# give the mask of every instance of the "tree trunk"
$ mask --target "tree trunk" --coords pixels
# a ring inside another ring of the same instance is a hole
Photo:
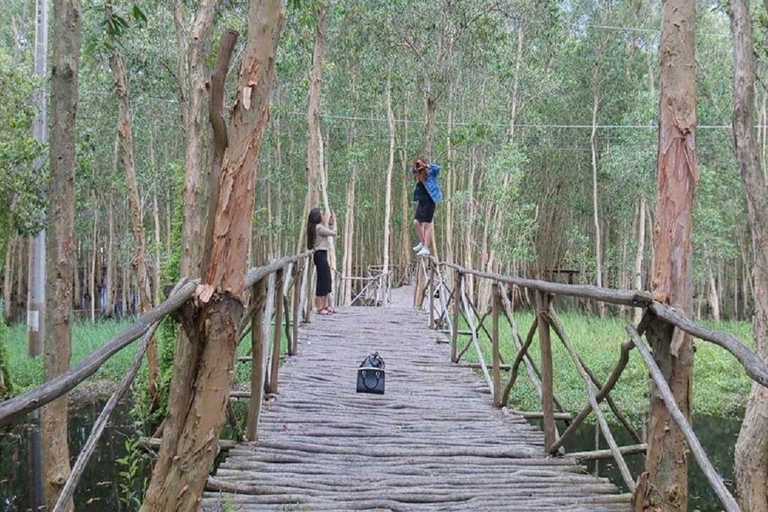
[[[692,311],[691,274],[690,270],[693,197],[699,174],[695,143],[696,121],[696,86],[694,50],[694,0],[664,0],[662,8],[662,26],[660,44],[660,124],[657,166],[658,179],[654,237],[655,255],[653,293],[656,299],[675,308],[683,314],[690,315]],[[640,477],[635,497],[637,508],[686,511],[688,490],[687,480],[687,445],[683,435],[672,419],[655,385],[651,384],[650,424],[646,470]],[[653,347],[654,358],[667,381],[680,409],[686,417],[690,419],[690,397],[693,356],[691,337],[657,320],[650,325],[647,336]]]
[[[115,273],[114,250],[114,238],[115,234],[114,229],[114,207],[112,195],[110,193],[107,207],[108,221],[108,244],[107,249],[106,276],[105,283],[106,293],[105,316],[110,317],[114,316],[115,296]]]
[[[634,268],[635,290],[643,290],[643,265],[645,245],[646,206],[645,198],[641,196],[640,198],[637,243],[637,249]],[[634,313],[634,321],[635,325],[639,324],[642,318],[643,312],[643,308],[635,308]]]
[[[453,117],[453,108],[451,107],[448,113],[446,142],[447,150],[446,173],[447,177],[445,195],[445,226],[446,230],[444,255],[447,262],[452,263],[455,261],[454,248],[455,243],[454,238],[454,206],[453,202],[454,178],[453,152],[452,141]],[[404,203],[403,213],[406,211],[405,206],[408,203]]]
[[[162,302],[161,266],[161,257],[162,249],[161,236],[160,217],[156,191],[153,195],[154,238],[155,246],[155,260],[153,268],[154,272],[154,287],[153,304],[159,304]]]
[[[323,46],[325,40],[327,16],[326,8],[315,1],[314,5],[316,21],[314,37],[313,55],[310,81],[307,126],[308,139],[307,152],[308,194],[308,201],[307,205],[310,209],[319,206],[321,198],[321,175],[324,171],[322,157],[322,141],[320,123],[320,105],[322,76]],[[331,213],[326,210],[326,214]]]
[[[206,87],[207,75],[206,61],[208,54],[215,12],[222,0],[201,0],[188,37],[184,34],[188,22],[183,19],[183,0],[174,0],[174,18],[179,46],[178,77],[181,83],[179,88],[180,102],[186,137],[183,201],[181,276],[196,277],[201,276],[202,246],[200,242],[204,235],[204,217],[208,194],[207,184],[203,179],[205,152],[204,136],[206,123],[207,91]],[[176,344],[185,347],[189,344],[181,342]]]
[[[77,243],[73,249],[72,256],[73,260],[72,264],[73,270],[74,282],[73,305],[76,311],[82,309],[82,301],[81,278],[79,260],[79,243]]]
[[[119,109],[118,133],[123,167],[124,167],[133,232],[136,247],[133,265],[136,271],[138,300],[140,314],[149,310],[152,306],[149,278],[146,261],[146,245],[141,202],[139,194],[134,161],[132,125],[128,85],[122,56],[119,51],[114,51],[110,57],[110,63],[114,76]],[[148,346],[147,353],[150,395],[153,409],[157,406],[158,397],[157,392],[158,360],[156,339],[153,337]],[[111,16],[111,8],[106,15]]]
[[[92,243],[92,255],[90,269],[89,289],[90,299],[90,311],[91,323],[95,324],[96,319],[97,297],[96,299],[97,287],[96,283],[97,279],[98,242],[98,202],[94,191],[93,196],[94,211],[93,220]]]
[[[50,166],[47,248],[45,352],[45,379],[51,379],[65,372],[69,367],[71,355],[71,331],[73,292],[71,277],[73,273],[75,193],[74,182],[77,164],[76,151],[76,137],[78,94],[78,77],[80,50],[81,7],[79,0],[54,0],[53,20],[51,81]],[[52,510],[70,473],[68,441],[67,433],[68,413],[67,397],[64,396],[43,407],[41,418],[43,449],[44,483],[47,509]],[[70,500],[66,509],[73,510],[73,505]]]
[[[708,277],[708,302],[711,320],[719,321],[721,320],[720,305],[720,301],[717,287],[715,281],[714,275],[710,266]]]
[[[231,133],[221,169],[210,263],[199,300],[202,304],[197,320],[185,326],[191,338],[192,352],[200,355],[192,367],[188,387],[197,391],[190,397],[187,392],[180,396],[184,402],[177,420],[183,427],[178,435],[166,427],[158,459],[142,510],[196,510],[216,455],[219,435],[224,421],[242,312],[248,250],[255,197],[256,170],[262,135],[269,117],[269,99],[273,80],[276,51],[284,16],[280,0],[251,0],[247,25],[250,29],[244,51],[231,116]],[[172,388],[171,403],[181,398],[172,393],[182,385]]]
[[[732,0],[730,9],[731,25],[734,38],[733,119],[733,132],[742,185],[746,197],[754,257],[752,273],[754,300],[754,314],[752,327],[756,351],[763,361],[768,363],[768,189],[766,177],[762,171],[754,132],[755,116],[754,85],[756,75],[753,48],[749,0]],[[753,384],[735,451],[735,468],[737,488],[740,504],[744,511],[754,512],[768,510],[768,497],[766,493],[766,482],[768,474],[768,432],[765,427],[765,420],[768,415],[768,390],[758,384]]]
[[[599,91],[600,63],[596,62],[593,69],[592,80],[593,103],[592,114],[592,127],[590,139],[592,170],[592,195],[595,236],[596,286],[603,287],[602,270],[602,235],[599,214],[598,191],[598,160],[596,139],[597,133],[597,120],[600,102]],[[605,317],[606,310],[605,303],[597,301],[597,305],[598,311],[601,318]],[[601,52],[602,40],[598,50],[598,59]]]
[[[12,321],[13,317],[12,297],[14,270],[14,260],[13,256],[16,249],[16,245],[18,236],[15,232],[11,232],[6,247],[5,261],[3,277],[3,320],[7,325]]]
[[[426,114],[425,127],[425,136],[424,157],[427,161],[431,161],[433,148],[432,147],[436,109],[436,98],[433,90],[429,86],[425,93]]]
[[[386,95],[387,115],[390,132],[389,148],[387,172],[386,181],[384,219],[384,239],[383,262],[384,272],[390,272],[390,235],[391,213],[392,181],[392,176],[394,168],[395,136],[395,121],[391,103],[391,80],[388,75]]]

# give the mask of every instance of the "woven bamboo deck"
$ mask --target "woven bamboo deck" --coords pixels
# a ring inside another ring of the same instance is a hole
[[[329,317],[316,316],[301,332],[298,356],[287,359],[280,371],[279,398],[267,405],[261,419],[258,443],[237,445],[218,469],[215,478],[239,492],[207,491],[201,507],[206,511],[297,510],[507,510],[605,511],[629,510],[629,495],[623,494],[610,482],[590,475],[569,457],[550,458],[544,454],[542,433],[519,416],[505,414],[494,408],[488,391],[472,370],[451,364],[444,336],[428,329],[426,316],[409,307],[411,289],[394,290],[393,306],[385,308],[346,308]],[[368,353],[378,351],[387,363],[386,395],[380,396],[355,393],[356,368]]]

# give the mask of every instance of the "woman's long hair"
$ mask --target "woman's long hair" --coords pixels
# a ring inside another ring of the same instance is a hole
[[[316,237],[316,229],[317,225],[321,222],[322,218],[322,213],[320,208],[315,208],[310,211],[308,216],[307,227],[307,248],[311,250],[314,246]]]

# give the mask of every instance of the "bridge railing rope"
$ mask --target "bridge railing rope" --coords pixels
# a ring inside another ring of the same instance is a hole
[[[562,453],[564,446],[592,413],[596,414],[597,426],[610,449],[576,453],[579,459],[603,458],[608,454],[613,458],[628,489],[635,492],[635,481],[624,458],[626,454],[645,453],[647,446],[611,398],[611,392],[627,366],[631,350],[637,348],[673,420],[683,433],[696,460],[726,511],[740,511],[737,503],[710,462],[690,424],[678,407],[650,350],[641,337],[652,322],[659,320],[699,339],[724,348],[736,358],[753,381],[768,387],[768,368],[750,348],[732,335],[702,326],[669,307],[655,300],[648,292],[602,288],[594,286],[567,284],[487,273],[430,258],[422,258],[421,272],[425,273],[429,289],[429,323],[431,328],[440,329],[450,335],[451,361],[458,364],[470,348],[474,348],[485,381],[497,407],[505,408],[522,366],[536,391],[541,411],[522,413],[527,418],[542,418],[546,451],[551,454]],[[589,367],[586,359],[577,352],[551,303],[556,295],[568,296],[645,309],[640,324],[625,326],[630,338],[620,345],[619,359],[605,382],[601,381]],[[585,386],[587,403],[577,415],[568,414],[557,399],[553,385],[552,332],[563,345]],[[528,330],[525,340],[521,337],[508,291],[513,286],[533,290],[536,295],[536,309],[534,321]],[[490,280],[492,293],[490,312],[480,315],[466,284],[467,276]],[[600,405],[604,400],[616,418],[636,444],[619,447]],[[515,360],[507,365],[501,354],[500,323],[504,319],[509,323]],[[480,344],[480,333],[486,334],[491,346],[491,360],[489,365]],[[537,332],[541,358],[538,365],[529,354]],[[501,368],[508,369],[509,377],[504,386]],[[561,436],[556,421],[563,421],[566,428]],[[484,324],[490,316],[491,322],[490,332]],[[469,338],[465,344],[459,344],[460,336]],[[461,319],[469,330],[461,330]]]
[[[0,426],[5,425],[65,395],[91,376],[119,351],[141,338],[141,342],[129,369],[101,411],[83,448],[79,454],[53,512],[65,510],[107,424],[117,404],[130,387],[138,373],[148,345],[156,329],[164,318],[175,313],[193,298],[199,284],[199,280],[183,279],[172,290],[165,301],[139,317],[130,325],[71,369],[33,389],[0,403]],[[252,349],[262,362],[251,383],[257,382],[256,388],[262,390],[258,395],[260,400],[266,383],[268,393],[276,391],[279,365],[282,323],[284,319],[289,355],[295,354],[297,349],[299,317],[302,303],[311,303],[308,296],[311,290],[306,263],[312,255],[312,251],[285,257],[265,265],[251,269],[247,274],[246,283],[254,292],[249,302],[246,316],[240,330],[242,340],[248,333],[248,324],[254,334]],[[273,340],[270,359],[264,357],[265,339],[274,315]],[[254,412],[261,406],[252,399],[249,411],[249,434]],[[264,308],[267,295],[274,300],[266,315]],[[265,374],[267,359],[270,363],[267,383],[263,378]],[[289,307],[288,293],[292,294]]]

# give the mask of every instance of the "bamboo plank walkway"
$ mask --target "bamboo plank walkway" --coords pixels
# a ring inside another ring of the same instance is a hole
[[[218,468],[215,478],[249,493],[205,492],[202,504],[203,511],[299,510],[512,510],[602,511],[629,510],[629,495],[621,494],[611,482],[587,474],[571,457],[549,458],[544,455],[542,433],[520,416],[503,414],[493,407],[490,394],[472,370],[449,363],[449,348],[441,334],[428,329],[426,315],[410,308],[412,288],[393,290],[393,306],[385,308],[341,308],[336,316],[317,317],[301,333],[298,357],[288,358],[280,371],[279,398],[266,406],[259,429],[259,443],[238,445]],[[355,393],[356,368],[368,353],[378,350],[387,364],[386,395],[380,396]]]

